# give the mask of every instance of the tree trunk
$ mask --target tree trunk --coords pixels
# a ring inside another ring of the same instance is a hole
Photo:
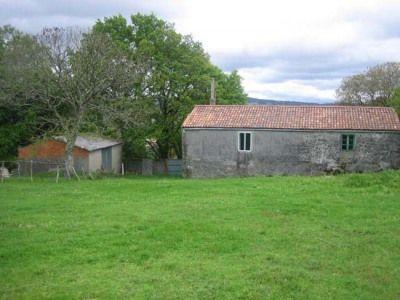
[[[65,175],[69,180],[71,177],[71,175],[73,167],[73,149],[76,141],[77,135],[78,134],[75,134],[70,137],[67,137],[65,155]]]
[[[180,136],[180,139],[175,141],[174,146],[174,150],[176,155],[178,159],[182,159],[182,136]]]
[[[169,152],[170,148],[168,142],[164,141],[157,141],[158,149],[158,158],[161,159],[168,159],[169,157]]]

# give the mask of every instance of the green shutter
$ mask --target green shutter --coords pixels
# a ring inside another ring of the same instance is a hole
[[[354,135],[349,135],[348,138],[348,150],[353,150],[354,146]]]
[[[239,134],[240,142],[239,150],[243,151],[244,150],[245,140],[244,142],[245,138],[245,137],[244,133],[241,133]]]
[[[347,135],[342,135],[342,150],[347,150]]]
[[[246,133],[246,146],[245,150],[250,151],[251,138],[251,134],[250,133]]]
[[[355,138],[354,134],[351,134],[347,135],[343,134],[342,137],[342,150],[354,150]]]

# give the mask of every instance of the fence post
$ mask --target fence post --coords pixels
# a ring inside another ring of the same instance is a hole
[[[121,163],[121,173],[123,177],[125,172],[124,167],[124,163]]]
[[[4,161],[2,161],[2,168],[0,173],[2,174],[0,174],[1,178],[1,182],[4,182],[4,173],[5,175],[4,166]]]
[[[33,182],[33,160],[31,160],[30,163],[30,168],[31,182]]]
[[[150,159],[143,159],[142,162],[142,175],[147,176],[151,176],[153,173],[153,161]]]
[[[59,167],[57,164],[57,172],[56,179],[56,183],[58,183],[59,179]]]
[[[74,167],[72,167],[72,169],[74,173],[78,180],[79,182],[80,180],[80,178],[77,173]]]

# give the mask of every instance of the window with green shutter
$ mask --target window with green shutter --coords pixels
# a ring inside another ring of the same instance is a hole
[[[238,150],[241,151],[247,151],[247,152],[251,151],[252,146],[251,143],[252,143],[251,138],[251,133],[249,132],[239,132],[238,139]]]
[[[354,150],[355,138],[354,134],[343,134],[342,137],[342,150],[347,151]]]

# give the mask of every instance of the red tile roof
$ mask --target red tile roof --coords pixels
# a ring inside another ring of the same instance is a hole
[[[278,129],[304,129],[327,130],[371,130],[394,131],[400,131],[400,121],[396,113],[392,108],[386,107],[346,106],[278,106],[256,105],[197,105],[187,117],[183,124],[182,128],[255,128]]]

